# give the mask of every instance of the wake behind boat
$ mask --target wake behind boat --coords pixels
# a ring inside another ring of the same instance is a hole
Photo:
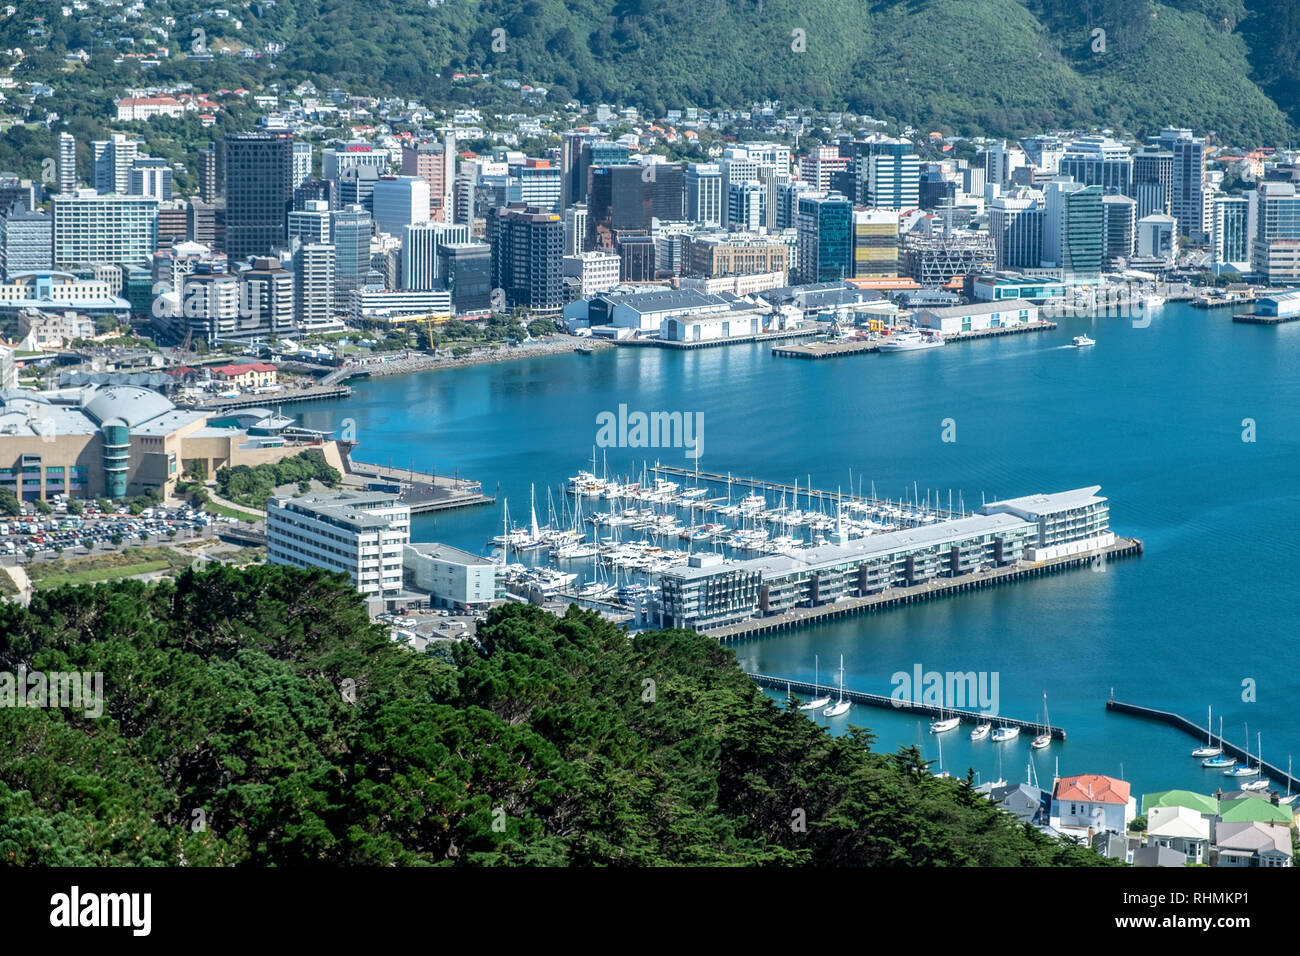
[[[1094,340],[1085,335],[1074,336],[1072,340],[1072,345],[1077,348],[1093,346],[1096,344]]]

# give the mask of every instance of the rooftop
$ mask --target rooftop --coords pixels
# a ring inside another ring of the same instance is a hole
[[[441,543],[428,542],[407,544],[407,548],[427,557],[441,559],[460,564],[475,566],[491,566],[497,563],[487,558]]]
[[[1000,512],[1010,512],[1022,514],[1031,518],[1106,502],[1106,498],[1096,495],[1101,486],[1089,486],[1089,487],[1054,493],[1043,493],[986,503],[981,509],[981,514],[992,514]]]
[[[1054,792],[1054,799],[1080,801],[1109,804],[1127,804],[1130,797],[1130,783],[1100,774],[1084,774],[1058,779]]]

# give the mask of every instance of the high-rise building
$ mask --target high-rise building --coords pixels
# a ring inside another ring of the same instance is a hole
[[[548,211],[559,211],[562,199],[561,169],[544,159],[528,158],[522,163],[509,164],[506,195],[506,203],[518,203]]]
[[[343,492],[273,497],[267,503],[267,563],[309,568],[316,567],[347,574],[358,592],[366,596],[394,596],[401,592],[403,581],[403,549],[410,539],[410,508],[389,493],[347,491]]]
[[[564,255],[575,255],[582,252],[587,232],[587,208],[585,203],[576,203],[566,208],[564,215]]]
[[[292,187],[295,189],[310,178],[312,173],[313,151],[311,143],[303,141],[294,141],[292,148]]]
[[[780,185],[777,190],[777,206],[775,218],[775,230],[797,229],[798,211],[798,202],[801,197],[821,195],[817,190],[799,181],[792,181]]]
[[[1247,196],[1215,196],[1214,201],[1212,236],[1213,263],[1217,272],[1227,267],[1242,273],[1250,268],[1250,202]]]
[[[93,187],[100,193],[128,194],[130,170],[139,153],[139,142],[124,135],[115,133],[108,140],[92,142],[92,159]]]
[[[836,175],[848,169],[851,157],[841,156],[837,146],[818,146],[800,159],[800,180],[821,191],[830,191],[833,187],[833,181]]]
[[[488,220],[488,237],[492,247],[491,272],[493,288],[502,288],[507,308],[522,307],[534,312],[557,312],[565,306],[562,269],[563,223],[558,213],[526,208],[521,204],[495,209]]]
[[[323,200],[306,200],[304,209],[290,211],[288,218],[288,233],[290,242],[296,239],[303,244],[330,244],[332,240],[330,227],[331,221],[331,211],[328,203]]]
[[[484,242],[458,242],[440,245],[438,251],[440,276],[451,298],[453,313],[457,315],[474,315],[488,312],[491,307],[492,276],[491,247]]]
[[[407,225],[429,221],[430,211],[429,186],[424,179],[413,176],[382,176],[375,184],[372,196],[373,209],[372,216],[379,231],[395,236],[400,236]]]
[[[224,200],[219,200],[215,203],[206,203],[197,198],[191,198],[187,208],[187,237],[189,241],[201,243],[216,253],[224,253],[225,243],[225,211]]]
[[[1187,235],[1194,244],[1202,244],[1208,241],[1205,194],[1206,155],[1204,138],[1194,137],[1189,129],[1168,128],[1161,131],[1158,145],[1172,154],[1172,190],[1170,214],[1177,220],[1180,233]]]
[[[619,283],[622,261],[621,256],[601,251],[593,251],[572,255],[566,255],[563,260],[563,274],[569,282],[570,294],[575,298],[587,298],[613,288]]]
[[[30,211],[37,207],[36,189],[35,184],[28,180],[21,179],[15,175],[7,173],[0,173],[0,215],[4,215],[17,202]]]
[[[350,204],[331,214],[331,235],[335,249],[336,303],[341,308],[345,293],[362,287],[370,267],[370,241],[372,233],[372,219],[361,205]]]
[[[18,202],[10,206],[0,221],[0,276],[6,280],[25,272],[53,270],[53,243],[52,220],[49,215],[29,210]]]
[[[241,308],[240,337],[271,338],[291,333],[295,326],[294,274],[285,269],[278,257],[253,257],[248,268],[239,272]]]
[[[199,198],[206,203],[213,203],[219,195],[219,191],[224,181],[218,176],[217,159],[218,150],[215,144],[211,144],[206,148],[198,151]]]
[[[428,184],[430,195],[430,216],[433,221],[448,222],[453,221],[453,186],[455,179],[455,138],[449,135],[446,143],[423,142],[403,147],[401,170],[403,175],[420,177]]]
[[[1109,268],[1115,268],[1119,259],[1130,259],[1134,253],[1138,218],[1136,214],[1137,204],[1135,200],[1125,195],[1112,194],[1103,196],[1102,202],[1103,220],[1103,244],[1102,253],[1104,264]]]
[[[905,140],[883,138],[869,141],[856,141],[851,144],[854,176],[857,186],[856,204],[895,209],[919,207],[920,159],[911,143]]]
[[[899,221],[897,212],[889,210],[875,210],[858,208],[852,213],[853,233],[853,278],[891,278],[898,276],[899,258]]]
[[[163,202],[169,202],[173,197],[173,172],[165,159],[138,155],[128,171],[128,180],[126,194],[131,195],[148,196]]]
[[[363,141],[346,141],[338,140],[322,151],[322,178],[338,182],[348,170],[360,167],[370,168],[377,176],[387,174],[391,157],[388,151],[377,148],[374,144]]]
[[[620,262],[620,281],[636,283],[652,281],[657,277],[656,256],[656,247],[654,238],[647,235],[624,235],[619,237],[616,246]]]
[[[767,203],[768,191],[759,180],[751,180],[744,182],[732,181],[729,185],[727,220],[731,229],[747,232],[756,232],[763,228],[767,220]]]
[[[601,139],[596,135],[588,132],[566,135],[561,151],[562,206],[566,209],[570,204],[588,202],[589,175],[592,167],[627,165],[630,158],[630,149],[625,145]]]
[[[1071,141],[1059,162],[1059,175],[1072,177],[1075,181],[1085,186],[1098,185],[1108,192],[1113,191],[1129,195],[1133,178],[1133,158],[1130,147],[1106,136],[1085,136]]]
[[[326,203],[329,210],[336,210],[340,205],[337,184],[330,180],[318,179],[310,179],[295,187],[293,195],[292,208],[295,212],[307,209],[309,202],[322,201]]]
[[[832,193],[822,197],[817,196],[800,198],[798,206],[798,268],[796,281],[803,284],[842,280],[853,276],[852,204],[843,195]]]
[[[1137,209],[1138,219],[1156,212],[1172,214],[1173,179],[1173,155],[1171,151],[1155,146],[1146,146],[1138,149],[1133,158],[1133,190],[1131,194],[1138,204]]]
[[[1251,269],[1271,284],[1286,283],[1290,284],[1300,281],[1300,197],[1293,182],[1262,182],[1249,197],[1254,214],[1248,213],[1254,224],[1254,231],[1250,245]]]
[[[339,206],[360,205],[368,212],[373,212],[373,194],[381,176],[372,166],[356,166],[343,171],[337,180],[338,198]]]
[[[1035,166],[1041,175],[1052,179],[1059,174],[1059,164],[1064,155],[1065,149],[1062,140],[1055,136],[1041,134],[1026,139],[1021,143],[1027,159]]]
[[[643,178],[643,167],[634,165],[592,167],[589,171],[589,180],[587,192],[587,233],[584,243],[584,251],[599,248],[613,252],[617,232],[632,230],[648,232],[654,214],[651,184]]]
[[[78,178],[76,164],[76,141],[72,134],[67,132],[60,132],[58,139],[58,154],[56,162],[58,192],[68,194],[75,192],[78,184]]]
[[[299,331],[305,334],[336,327],[335,306],[336,277],[335,272],[335,250],[332,244],[311,243],[300,246],[295,253],[295,318]]]
[[[157,245],[158,201],[150,197],[95,193],[91,190],[79,190],[73,194],[56,195],[52,201],[53,257],[55,267],[61,269],[88,264],[144,264],[149,262]]]
[[[1004,189],[1010,185],[1016,170],[1023,167],[1027,160],[1026,152],[1019,147],[1007,145],[1005,140],[990,144],[984,151],[982,168],[986,182]]]
[[[292,199],[292,135],[284,133],[242,133],[226,135],[224,142],[226,216],[226,251],[232,260],[271,253],[283,247],[287,238],[286,225]]]
[[[1174,267],[1178,250],[1178,236],[1176,219],[1161,213],[1155,213],[1138,221],[1136,227],[1136,256],[1141,259],[1161,259],[1166,267]]]
[[[1043,267],[1059,269],[1066,275],[1100,273],[1102,267],[1103,233],[1102,186],[1085,186],[1065,177],[1059,177],[1051,182],[1046,189],[1043,234]]]
[[[228,271],[223,260],[196,263],[192,272],[182,278],[181,296],[183,324],[190,334],[210,345],[239,337],[241,312],[239,279]]]
[[[430,291],[440,287],[440,280],[438,248],[442,245],[470,243],[471,237],[468,225],[424,222],[406,226],[402,233],[401,258],[401,289],[408,291]]]
[[[685,217],[687,221],[706,225],[719,226],[723,224],[722,170],[717,163],[706,164],[692,163],[687,166],[684,175],[685,207]]]

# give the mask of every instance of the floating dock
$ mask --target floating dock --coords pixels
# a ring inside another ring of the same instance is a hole
[[[1156,709],[1117,700],[1112,697],[1105,702],[1107,710],[1168,724],[1184,731],[1202,743],[1212,737],[1210,730],[1176,713]],[[1252,759],[1262,766],[1267,777],[1274,782],[1285,782],[1293,792],[1300,792],[1300,780],[1268,762],[1259,761],[1257,757],[1251,758],[1247,750],[1223,739],[1219,744],[1225,753],[1245,763]]]
[[[988,722],[998,726],[1013,726],[1038,734],[1043,727],[1042,723],[988,714],[984,712],[954,709],[923,704],[919,702],[898,700],[892,697],[856,691],[844,688],[842,692],[843,698],[858,704],[908,713],[920,714],[933,717],[959,717],[964,722],[975,723]],[[808,682],[755,673],[746,672],[748,677],[760,686],[772,689],[787,689],[812,698],[836,690],[828,685],[814,685]],[[1067,735],[1063,728],[1049,725],[1048,731],[1054,739],[1065,741]]]
[[[768,635],[782,631],[869,612],[883,610],[1082,567],[1104,568],[1110,561],[1142,554],[1143,546],[1141,539],[1117,537],[1114,544],[1106,548],[1040,561],[1022,561],[1018,564],[983,572],[977,571],[954,577],[935,578],[928,582],[907,587],[895,587],[867,596],[845,597],[826,604],[794,608],[768,617],[755,617],[733,624],[701,630],[703,634],[713,637],[724,643]]]
[[[879,352],[880,339],[856,339],[852,340],[822,341],[797,345],[777,346],[772,349],[772,354],[781,357],[809,359],[824,359],[856,354]],[[1058,323],[1043,320],[1008,326],[954,333],[944,337],[945,344],[1007,335],[1046,331],[1057,328]]]

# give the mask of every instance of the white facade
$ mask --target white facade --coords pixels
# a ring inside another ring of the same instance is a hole
[[[938,330],[945,335],[1010,326],[1038,321],[1039,311],[1037,306],[1026,300],[1014,299],[988,303],[973,303],[969,305],[921,309],[917,314],[917,323],[927,328]]]
[[[343,323],[335,317],[335,248],[330,244],[312,243],[299,247],[295,254],[295,292],[296,322],[300,332],[308,334],[317,331],[325,331],[343,327]]]
[[[407,291],[429,291],[436,287],[440,278],[437,252],[440,245],[470,243],[471,235],[469,226],[427,221],[406,226],[401,232],[401,264],[402,288]]]
[[[346,305],[349,316],[357,321],[366,319],[399,322],[412,317],[450,317],[452,313],[450,292],[440,290],[416,291],[370,290],[355,289],[346,292]]]
[[[317,567],[348,574],[359,592],[366,595],[392,595],[401,591],[403,582],[403,549],[409,542],[410,510],[393,495],[380,493],[341,492],[324,494],[310,494],[297,498],[282,496],[270,498],[267,507],[267,537],[268,563],[305,567]]]
[[[293,210],[288,215],[288,233],[290,240],[297,238],[304,244],[327,243],[332,241],[330,228],[331,220],[329,203],[323,200],[307,200],[305,210]]]
[[[619,283],[620,255],[598,251],[592,251],[563,257],[563,275],[578,279],[578,295],[584,298],[613,289]]]
[[[149,262],[157,246],[158,200],[149,197],[116,195],[97,195],[86,189],[73,194],[63,194],[53,197],[53,255],[55,268],[91,263],[145,264]]]
[[[661,338],[670,341],[687,343],[692,342],[719,341],[758,335],[764,330],[762,316],[755,312],[730,311],[712,314],[681,316],[673,316],[662,321]]]
[[[380,231],[401,237],[404,226],[430,221],[430,192],[428,183],[421,178],[413,176],[383,176],[375,183],[373,195],[373,210],[372,217]]]
[[[487,604],[495,598],[498,565],[488,559],[446,545],[421,543],[406,545],[403,550],[403,562],[407,577],[415,589],[429,593],[431,605],[464,608]]]
[[[1172,266],[1176,260],[1178,248],[1178,224],[1174,217],[1156,213],[1143,218],[1137,222],[1136,248],[1138,257],[1164,259],[1167,264]]]

